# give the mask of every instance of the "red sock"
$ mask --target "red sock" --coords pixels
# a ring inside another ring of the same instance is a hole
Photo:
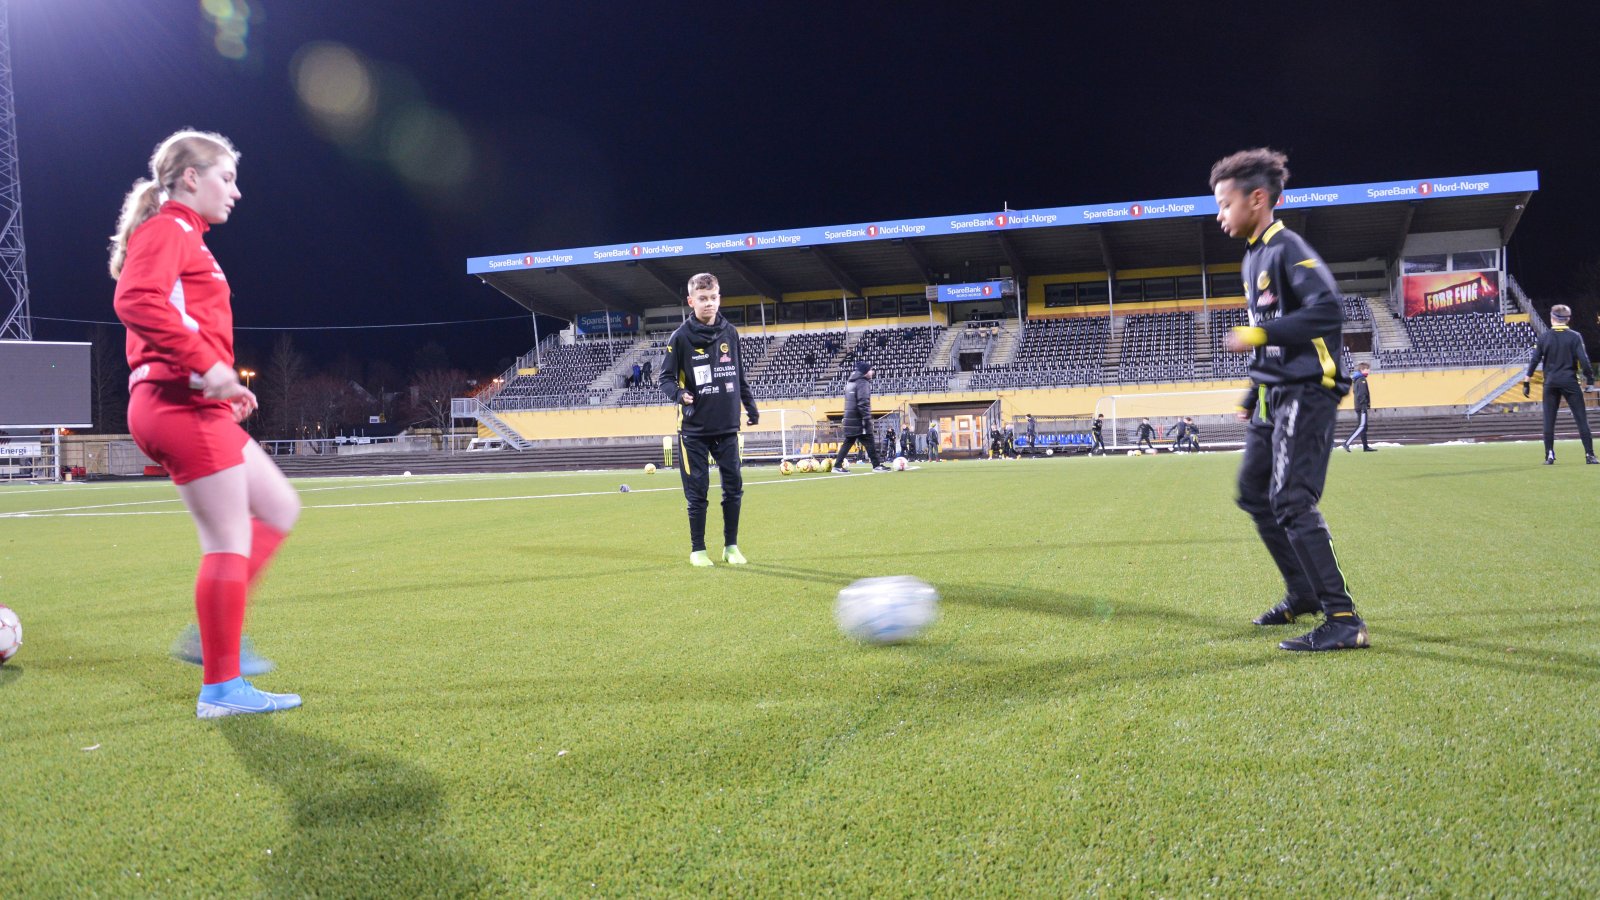
[[[256,584],[263,569],[267,566],[286,537],[286,533],[276,530],[259,519],[252,518],[252,548],[248,563],[248,582],[252,587]]]
[[[201,637],[203,660],[203,683],[214,684],[239,677],[240,642],[246,601],[249,560],[240,554],[211,553],[203,556],[196,582],[196,610]]]

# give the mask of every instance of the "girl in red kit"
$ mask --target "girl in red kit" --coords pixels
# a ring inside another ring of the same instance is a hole
[[[250,588],[299,516],[300,499],[275,464],[238,424],[258,407],[255,395],[239,382],[234,366],[230,289],[224,274],[203,240],[209,228],[226,222],[241,194],[237,185],[238,154],[224,136],[181,130],[160,143],[150,161],[150,179],[139,179],[127,196],[111,246],[110,273],[117,280],[114,308],[127,329],[126,352],[131,370],[128,426],[140,448],[169,472],[198,529],[202,557],[194,591],[204,680],[196,708],[200,718],[275,711],[300,706],[298,695],[259,692],[240,676],[240,652],[244,612]]]

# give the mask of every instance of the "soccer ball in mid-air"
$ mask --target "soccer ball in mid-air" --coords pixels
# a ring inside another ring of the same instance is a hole
[[[861,642],[872,644],[889,644],[907,641],[916,637],[936,619],[939,595],[934,587],[912,576],[892,576],[860,579],[839,592],[835,608],[836,622],[845,634]]]
[[[806,457],[798,460],[798,470],[803,473],[810,473],[816,470],[816,461],[810,457]]]
[[[644,473],[648,475],[654,474],[656,471],[656,466],[652,463],[647,463],[644,468]]]
[[[793,474],[795,470],[795,466],[792,462],[785,460],[780,463],[779,470],[780,474],[785,476]]]
[[[908,467],[908,461],[905,457],[901,456],[895,458],[892,463],[892,466],[895,471],[905,471]]]
[[[19,618],[13,610],[6,606],[0,604],[0,664],[13,657],[22,644],[22,626]]]

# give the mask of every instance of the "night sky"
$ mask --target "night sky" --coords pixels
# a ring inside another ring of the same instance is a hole
[[[249,0],[248,13],[230,0],[9,0],[28,268],[36,339],[83,340],[88,326],[44,319],[112,320],[105,248],[121,199],[161,138],[183,125],[223,132],[241,149],[241,201],[232,220],[207,238],[232,283],[242,366],[262,365],[275,334],[242,327],[360,325],[518,316],[522,308],[464,273],[467,256],[767,229],[1204,193],[1212,160],[1239,148],[1267,143],[1289,153],[1293,187],[1539,169],[1542,184],[1511,243],[1510,269],[1541,302],[1574,294],[1583,263],[1598,261],[1594,210],[1600,80],[1594,60],[1595,19],[1573,20],[1574,4],[1443,4],[1423,13],[1392,4],[1343,3],[1330,15],[1306,14],[1299,4],[900,4],[440,3],[435,0]],[[534,343],[527,317],[478,324],[293,334],[319,365],[344,354],[410,368],[417,346],[437,340],[456,366],[485,374]],[[296,81],[370,88],[302,99]],[[349,74],[352,59],[366,80],[309,79],[306,70]]]

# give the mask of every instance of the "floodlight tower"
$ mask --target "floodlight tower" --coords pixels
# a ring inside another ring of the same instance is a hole
[[[0,0],[0,273],[8,293],[0,295],[0,309],[4,314],[0,321],[0,339],[32,340],[32,329],[26,271],[17,136],[9,34],[9,0]]]

